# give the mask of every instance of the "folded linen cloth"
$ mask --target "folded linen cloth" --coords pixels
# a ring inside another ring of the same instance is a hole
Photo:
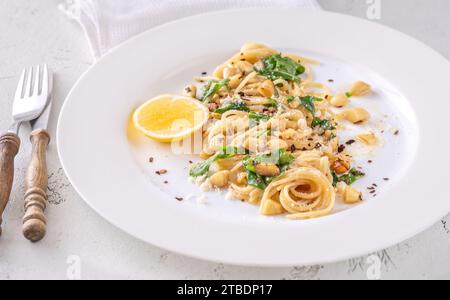
[[[99,58],[112,48],[132,37],[155,26],[180,18],[203,13],[225,9],[259,7],[277,7],[310,8],[321,9],[316,0],[64,0],[59,7],[62,11],[81,25],[86,35],[95,59]]]

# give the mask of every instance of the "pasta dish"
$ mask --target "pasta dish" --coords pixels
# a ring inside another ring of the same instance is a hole
[[[205,189],[228,189],[229,197],[260,206],[260,214],[269,216],[286,214],[289,219],[305,219],[321,217],[331,213],[337,200],[349,204],[354,204],[362,201],[362,193],[353,187],[353,183],[365,175],[360,168],[352,167],[353,159],[340,143],[339,133],[345,123],[362,124],[369,120],[370,114],[364,109],[350,104],[352,98],[366,96],[371,92],[371,86],[361,81],[350,84],[347,92],[335,94],[323,83],[314,82],[313,67],[320,62],[293,54],[284,54],[260,44],[248,43],[238,53],[216,69],[212,75],[195,78],[198,84],[186,86],[184,94],[202,103],[209,111],[209,119],[202,130],[203,142],[200,157],[205,160],[192,166],[189,175]],[[358,136],[362,142],[373,145],[377,138],[372,132]]]

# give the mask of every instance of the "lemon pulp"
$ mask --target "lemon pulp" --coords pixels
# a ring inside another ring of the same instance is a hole
[[[147,102],[137,109],[133,117],[134,126],[143,133],[151,138],[162,141],[169,141],[185,137],[190,134],[199,129],[204,125],[208,118],[208,111],[206,107],[197,100],[192,98],[169,95],[162,95]]]

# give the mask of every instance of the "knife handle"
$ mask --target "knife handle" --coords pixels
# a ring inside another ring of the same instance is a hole
[[[2,226],[2,217],[9,200],[12,188],[14,176],[14,160],[19,150],[20,146],[20,138],[16,134],[12,133],[6,133],[0,137],[0,236],[2,232],[1,224]]]
[[[37,242],[43,239],[46,233],[46,218],[44,214],[47,204],[48,170],[47,171],[46,153],[50,140],[50,136],[46,130],[40,129],[32,132],[30,137],[32,145],[32,157],[26,174],[25,183],[26,190],[25,197],[25,214],[23,220],[23,233],[24,237],[32,242]]]

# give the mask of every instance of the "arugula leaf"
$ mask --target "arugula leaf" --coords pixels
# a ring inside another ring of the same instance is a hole
[[[339,177],[333,170],[332,174],[333,180],[333,186],[336,187],[339,182]]]
[[[256,165],[253,160],[250,156],[248,156],[243,159],[243,165],[245,169],[249,171],[254,172],[256,171],[255,167]]]
[[[316,110],[314,102],[321,102],[324,100],[322,99],[317,97],[311,96],[300,97],[301,105],[313,115],[314,118],[316,111]]]
[[[296,97],[292,96],[288,96],[287,98],[287,102],[289,103],[293,103],[291,102],[295,101]]]
[[[354,168],[353,168],[346,174],[339,177],[336,173],[333,172],[333,186],[335,186],[340,182],[344,182],[348,185],[352,185],[354,183],[358,180],[364,177],[366,174]]]
[[[300,75],[305,72],[305,67],[299,64],[293,60],[287,57],[283,57],[279,54],[268,57],[263,60],[263,69],[255,69],[259,74],[264,76],[273,81],[281,79],[300,82]]]
[[[254,159],[248,156],[243,159],[243,165],[246,170],[247,174],[247,176],[248,184],[259,189],[263,190],[268,186],[265,182],[264,177],[256,173],[256,163]]]
[[[192,167],[190,171],[190,176],[193,177],[199,177],[204,175],[208,173],[212,164],[217,161],[221,159],[224,159],[233,157],[239,154],[244,154],[246,150],[235,147],[226,146],[217,154],[216,155],[209,158],[209,159],[199,163]]]
[[[203,93],[202,100],[203,101],[204,101],[213,95],[217,93],[224,87],[228,88],[229,86],[229,81],[230,80],[226,79],[221,81],[216,80],[212,80],[208,81],[207,85],[204,86],[202,90],[202,95]]]
[[[280,168],[281,172],[285,172],[288,168],[290,164],[295,160],[294,156],[285,150],[281,148],[278,152],[274,152],[270,154],[262,154],[252,157],[247,156],[243,161],[243,165],[247,172],[247,176],[249,184],[250,185],[263,190],[275,179],[279,177],[268,177],[262,176],[256,173],[256,165],[264,163],[276,164]]]
[[[264,105],[267,107],[271,107],[278,108],[279,104],[278,101],[272,98],[267,98],[267,101],[270,102]]]
[[[322,129],[326,131],[327,130],[332,130],[336,129],[333,125],[331,121],[326,119],[314,118],[312,123],[311,126],[313,128],[317,127],[321,127]]]
[[[283,113],[285,111],[285,107],[281,103],[276,100],[272,98],[267,98],[268,103],[263,106],[267,107],[271,107],[276,108],[279,114]]]
[[[247,170],[247,176],[248,184],[259,189],[264,190],[267,188],[267,184],[265,181],[264,177],[254,172],[250,171]]]
[[[249,115],[250,124],[250,128],[252,128],[258,125],[262,122],[265,122],[269,120],[270,118],[269,116],[262,114],[254,112],[250,112]]]
[[[250,111],[250,110],[244,102],[228,102],[230,103],[225,103],[224,106],[216,110],[215,113],[222,114],[228,111],[233,110],[248,112]]]
[[[293,155],[285,150],[286,149],[281,149],[268,154],[260,154],[250,159],[254,162],[255,166],[256,164],[265,163],[275,164],[280,167],[286,165],[288,165],[295,159]]]
[[[282,168],[286,166],[289,166],[295,159],[295,157],[290,153],[283,149],[282,148],[279,152],[279,158],[278,165]]]

